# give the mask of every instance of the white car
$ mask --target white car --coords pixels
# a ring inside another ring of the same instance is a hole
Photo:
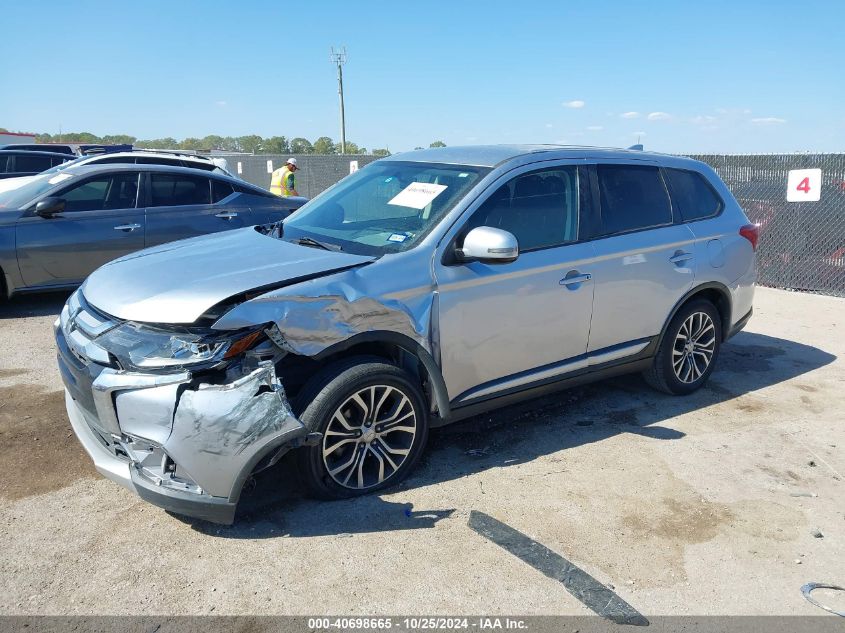
[[[218,173],[232,177],[236,177],[228,171],[227,161],[223,158],[210,158],[205,156],[162,151],[127,151],[84,156],[55,166],[37,175],[3,179],[0,183],[0,192],[15,189],[41,175],[49,173],[62,173],[66,168],[110,164],[149,164],[188,167]]]

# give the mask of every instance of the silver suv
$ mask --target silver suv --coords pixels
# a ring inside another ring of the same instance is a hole
[[[348,497],[381,489],[405,478],[422,453],[429,430],[522,398],[625,372],[643,372],[650,385],[671,394],[687,394],[703,386],[712,371],[722,342],[742,328],[752,314],[757,232],[712,168],[694,160],[635,151],[535,146],[494,146],[424,150],[377,161],[340,182],[280,223],[185,240],[142,251],[102,266],[70,297],[55,328],[69,417],[76,433],[100,472],[172,512],[231,523],[245,480],[296,447],[302,476],[313,493],[324,498]]]

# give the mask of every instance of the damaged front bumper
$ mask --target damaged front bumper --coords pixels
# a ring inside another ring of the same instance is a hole
[[[101,474],[131,490],[147,501],[176,513],[220,523],[232,523],[243,483],[259,464],[276,457],[307,434],[307,430],[293,414],[272,363],[264,363],[240,376],[217,383],[206,382],[187,371],[172,373],[141,373],[124,371],[93,362],[76,348],[68,345],[61,328],[56,328],[59,366],[65,386],[67,411],[75,433]]]

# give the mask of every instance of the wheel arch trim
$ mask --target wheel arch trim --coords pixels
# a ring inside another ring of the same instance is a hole
[[[668,330],[670,324],[680,310],[693,298],[704,291],[711,290],[717,291],[725,302],[725,315],[719,305],[714,305],[722,320],[722,325],[721,340],[724,341],[731,328],[731,320],[732,310],[731,295],[729,290],[725,285],[718,282],[705,282],[691,289],[676,303],[665,321],[661,331],[654,343],[653,351],[655,354],[660,347]]]
[[[450,408],[447,388],[440,369],[430,352],[418,342],[406,335],[390,331],[371,331],[357,334],[341,342],[335,344],[310,357],[315,360],[321,361],[342,353],[356,346],[371,343],[378,343],[400,348],[417,358],[422,365],[429,380],[437,409],[437,416],[442,420],[448,419],[450,412]],[[436,421],[432,426],[437,426]]]

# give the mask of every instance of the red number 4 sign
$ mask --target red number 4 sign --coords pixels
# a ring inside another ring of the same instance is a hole
[[[822,177],[821,169],[803,169],[801,170],[792,170],[788,171],[787,193],[786,197],[788,202],[811,202],[820,200]]]

